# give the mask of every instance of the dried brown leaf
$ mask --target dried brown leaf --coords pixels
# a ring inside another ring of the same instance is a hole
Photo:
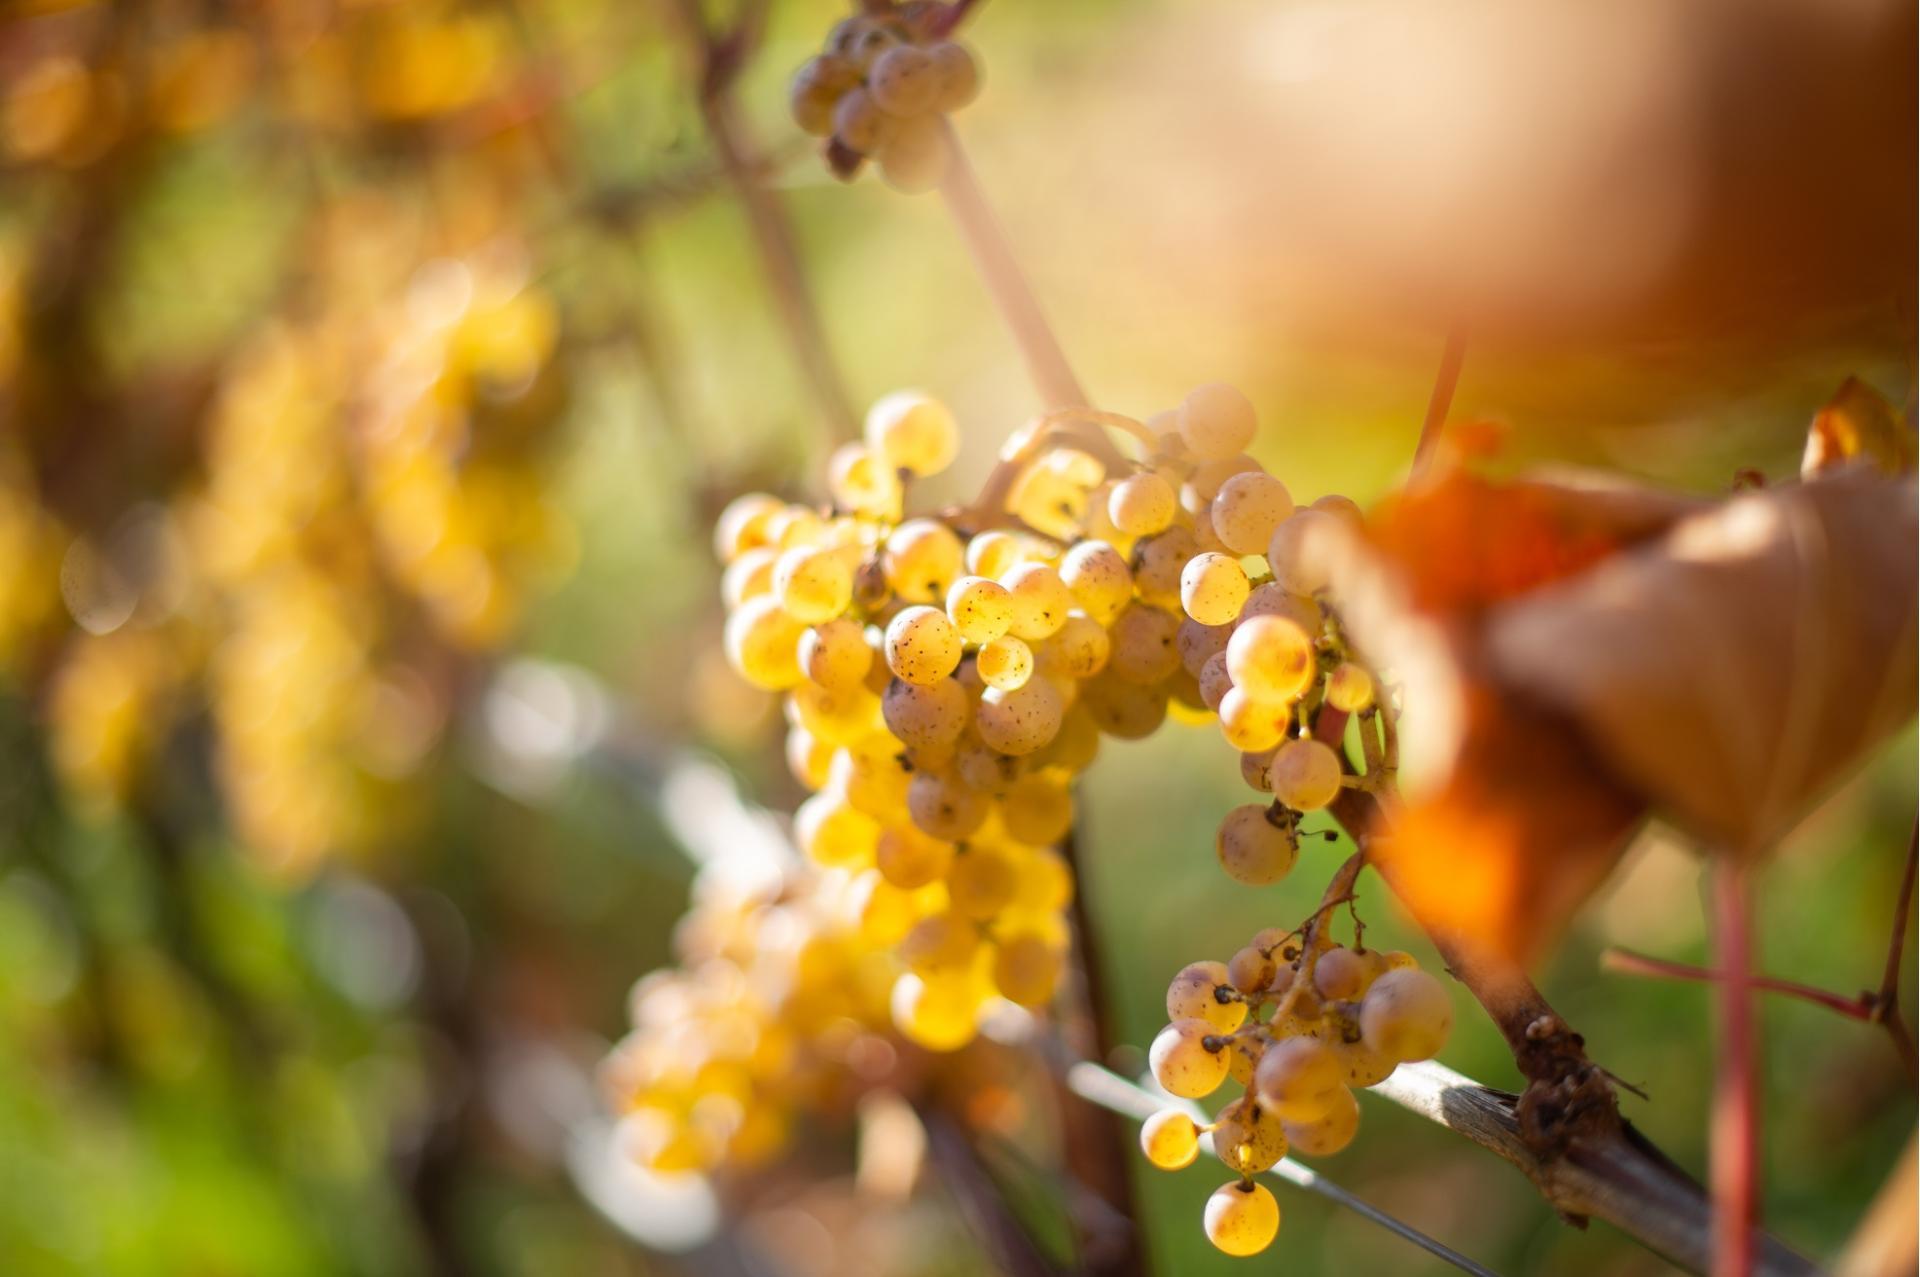
[[[1914,428],[1884,396],[1858,379],[1850,376],[1816,416],[1810,428],[1802,463],[1802,476],[1810,477],[1836,469],[1855,459],[1863,460],[1888,475],[1900,475],[1916,469],[1916,442]]]

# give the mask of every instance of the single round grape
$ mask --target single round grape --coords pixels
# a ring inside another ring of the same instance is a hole
[[[963,916],[982,921],[990,919],[1003,910],[1013,899],[1017,885],[1017,876],[1014,863],[1008,855],[992,847],[977,844],[959,849],[950,866],[946,881],[951,908]]]
[[[1059,986],[1064,967],[1064,955],[1059,947],[1040,934],[1024,931],[1001,939],[996,945],[991,971],[994,986],[1007,1000],[1029,1008],[1041,1008],[1051,1002]]]
[[[801,851],[816,863],[831,868],[857,868],[872,863],[881,834],[878,823],[854,809],[840,794],[827,790],[811,796],[800,804],[794,815],[795,842]]]
[[[922,771],[915,774],[908,785],[907,804],[912,821],[919,829],[933,837],[955,842],[963,841],[976,832],[985,821],[991,810],[991,799],[954,777],[935,772]]]
[[[974,537],[967,545],[965,559],[967,571],[986,578],[999,578],[1009,571],[1026,557],[1024,547],[1019,537],[1011,533],[998,530],[989,530]]]
[[[902,390],[885,395],[871,406],[865,418],[863,434],[867,448],[895,471],[904,470],[923,477],[941,472],[951,465],[959,450],[960,436],[956,418],[941,401],[919,390]],[[902,49],[896,53],[915,54],[918,50]]]
[[[862,626],[849,618],[839,617],[814,626],[802,634],[796,656],[805,676],[818,686],[838,690],[864,686],[873,655]]]
[[[1001,798],[1000,815],[1008,833],[1022,843],[1036,847],[1049,846],[1061,840],[1071,828],[1074,812],[1071,790],[1067,784],[1046,776],[1026,776],[1013,783]]]
[[[731,563],[748,550],[768,545],[767,526],[772,517],[785,509],[786,503],[769,494],[755,492],[736,497],[725,507],[716,521],[714,533],[714,547],[717,558],[723,563]]]
[[[785,742],[785,755],[790,772],[798,783],[809,790],[818,791],[827,784],[835,747],[818,739],[803,727],[795,725],[789,728]]]
[[[827,688],[804,679],[790,690],[786,708],[790,721],[797,722],[822,739],[840,746],[857,744],[883,726],[880,701],[861,683],[835,688]]]
[[[879,150],[896,123],[894,118],[880,108],[866,88],[856,87],[847,91],[835,105],[833,116],[833,137],[850,150],[861,155],[871,155]]]
[[[1073,871],[1063,856],[1051,849],[1038,849],[1019,862],[1019,880],[1013,908],[1032,915],[1056,916],[1070,904],[1073,898]]]
[[[1031,651],[1026,644],[1019,639],[1008,636],[995,639],[981,647],[976,657],[976,668],[980,677],[989,687],[1009,692],[1025,685],[1032,675],[1034,663]]]
[[[905,824],[907,820],[906,793],[910,774],[902,767],[898,757],[899,742],[882,731],[864,741],[846,746],[837,751],[830,767],[830,783],[842,793],[853,807],[885,825]]]
[[[1131,604],[1114,622],[1109,633],[1111,648],[1108,666],[1114,675],[1123,680],[1145,684],[1159,683],[1180,668],[1179,655],[1175,642],[1179,621],[1173,614],[1146,604]]]
[[[895,124],[879,147],[879,180],[909,196],[918,196],[947,180],[947,170],[952,164],[952,144],[948,143],[947,128],[936,115],[914,115]]]
[[[1236,623],[1236,628],[1260,616],[1278,616],[1294,621],[1308,635],[1318,635],[1324,622],[1324,616],[1318,604],[1308,596],[1294,594],[1275,582],[1267,581],[1254,588],[1242,608]]]
[[[901,487],[895,470],[862,443],[848,443],[836,450],[828,460],[828,488],[837,507],[876,518],[891,518],[897,515],[902,499]]]
[[[1299,512],[1279,525],[1269,542],[1267,552],[1269,567],[1275,581],[1293,593],[1313,595],[1327,587],[1326,565],[1321,560],[1321,547],[1338,526],[1337,517],[1322,511],[1307,509]]]
[[[1073,606],[1073,596],[1052,566],[1036,562],[1023,562],[1011,569],[1000,581],[1009,592],[1012,610],[1009,632],[1015,637],[1030,641],[1045,639],[1057,631],[1065,622]]]
[[[971,103],[978,94],[980,79],[977,63],[965,47],[955,42],[943,41],[928,47],[928,53],[938,74],[938,89],[931,108],[944,114],[956,111]]]
[[[1290,825],[1277,825],[1269,819],[1267,809],[1259,805],[1250,804],[1232,809],[1221,823],[1216,836],[1216,853],[1223,870],[1236,881],[1246,886],[1268,886],[1283,880],[1293,867],[1298,855],[1298,836]]]
[[[1394,1059],[1367,1046],[1364,1041],[1347,1042],[1343,1040],[1330,1043],[1343,1068],[1345,1085],[1349,1087],[1370,1087],[1383,1081],[1393,1073],[1398,1064]]]
[[[1135,547],[1132,565],[1135,590],[1141,601],[1175,613],[1181,610],[1181,579],[1186,563],[1199,551],[1196,539],[1189,529],[1177,525],[1156,536],[1143,540]]]
[[[1216,708],[1223,737],[1235,748],[1243,752],[1256,753],[1275,749],[1281,745],[1293,716],[1290,706],[1255,699],[1237,686],[1227,691]]]
[[[1210,383],[1190,391],[1181,405],[1178,429],[1188,449],[1197,459],[1222,460],[1243,452],[1252,442],[1257,432],[1257,416],[1252,403],[1237,389],[1223,383]]]
[[[1263,471],[1248,471],[1233,475],[1224,482],[1210,504],[1212,526],[1219,539],[1236,555],[1264,555],[1276,528],[1293,513],[1295,503],[1281,480]]]
[[[919,116],[933,109],[941,88],[939,68],[929,54],[918,47],[909,44],[891,47],[874,60],[866,75],[866,85],[874,100],[884,111],[899,117]]]
[[[1034,767],[1050,769],[1057,774],[1067,776],[1075,775],[1087,769],[1097,756],[1100,744],[1100,727],[1091,710],[1086,704],[1084,691],[1063,717],[1061,728],[1051,743],[1027,757]]]
[[[885,641],[886,661],[895,676],[906,682],[926,686],[945,681],[958,666],[964,649],[960,636],[944,612],[931,606],[920,605],[904,609],[887,625]]]
[[[1365,523],[1365,515],[1359,505],[1350,498],[1336,494],[1329,494],[1316,499],[1309,507],[1315,511],[1328,514],[1357,528]]]
[[[891,733],[908,746],[935,747],[957,741],[966,728],[971,708],[966,692],[957,681],[949,678],[926,686],[896,680],[889,684],[881,700],[883,720]]]
[[[1339,759],[1331,747],[1317,740],[1301,738],[1287,741],[1276,751],[1271,772],[1272,790],[1277,800],[1297,811],[1313,811],[1327,807],[1340,792],[1342,771]]]
[[[1142,1125],[1140,1138],[1142,1151],[1151,1164],[1163,1170],[1178,1170],[1194,1163],[1198,1152],[1198,1128],[1186,1113],[1177,1109],[1163,1109],[1151,1115]]]
[[[1203,702],[1211,709],[1217,712],[1224,703],[1227,695],[1234,690],[1231,676],[1227,668],[1226,656],[1224,649],[1206,659],[1197,677],[1198,689]]]
[[[1364,992],[1370,977],[1367,963],[1360,954],[1349,948],[1336,946],[1319,954],[1314,963],[1314,986],[1324,1000],[1333,1001],[1344,1001],[1356,999]]]
[[[804,625],[786,612],[773,595],[763,595],[746,601],[728,617],[723,631],[723,645],[730,664],[748,683],[766,690],[782,690],[794,686],[802,677],[797,657],[797,647]]]
[[[1358,1102],[1352,1092],[1343,1088],[1339,1091],[1337,1100],[1319,1117],[1307,1122],[1285,1122],[1283,1126],[1293,1153],[1311,1157],[1331,1156],[1341,1151],[1351,1143],[1357,1132],[1360,1115]]]
[[[1109,494],[1107,508],[1108,518],[1122,534],[1134,537],[1152,536],[1171,526],[1178,509],[1177,494],[1167,480],[1152,471],[1143,471],[1120,481]]]
[[[904,938],[919,917],[919,911],[911,895],[888,882],[877,871],[867,870],[855,880],[850,893],[850,903],[861,938],[877,948],[892,948]]]
[[[901,961],[913,972],[933,978],[965,973],[972,963],[981,943],[980,931],[976,923],[953,912],[939,912],[920,919],[900,942],[897,952]]]
[[[836,549],[821,547],[802,547],[783,552],[773,570],[773,589],[783,609],[798,621],[813,624],[833,619],[846,610],[852,595],[852,567],[845,554]]]
[[[1232,631],[1231,625],[1206,625],[1189,617],[1181,622],[1176,632],[1175,645],[1183,667],[1197,678],[1201,675],[1209,659],[1216,654],[1224,652]]]
[[[1144,739],[1154,733],[1164,721],[1168,712],[1168,698],[1163,686],[1135,683],[1116,678],[1110,669],[1090,681],[1082,691],[1081,702],[1100,732],[1124,740]]]
[[[876,850],[876,864],[879,872],[896,887],[911,891],[945,879],[956,851],[953,844],[927,835],[910,825],[885,829],[880,836]]]
[[[1418,966],[1418,961],[1413,955],[1404,951],[1385,951],[1380,955],[1385,971],[1390,971],[1414,968]]]
[[[931,519],[917,518],[902,523],[889,534],[885,543],[882,560],[889,586],[904,600],[915,603],[943,602],[950,586],[962,573],[964,549],[957,535],[944,524]]]
[[[1228,1066],[1228,1053],[1208,1022],[1196,1019],[1174,1021],[1162,1029],[1151,1045],[1149,1053],[1150,1068],[1157,1083],[1170,1094],[1185,1098],[1199,1098],[1211,1093],[1225,1080]]]
[[[1065,712],[1059,693],[1045,678],[1030,678],[1024,685],[1011,690],[989,688],[982,696],[976,711],[975,722],[981,738],[988,746],[1003,754],[1020,755],[1032,753],[1052,740],[1060,728]]]
[[[1296,1121],[1312,1121],[1324,1113],[1333,1101],[1330,1092],[1343,1088],[1341,1064],[1328,1044],[1312,1037],[1297,1036],[1279,1040],[1266,1050],[1256,1071],[1255,1083],[1261,1101],[1280,1118]]]
[[[1166,1008],[1170,1021],[1203,1020],[1218,1034],[1231,1033],[1245,1021],[1247,1014],[1246,1004],[1235,997],[1222,1001],[1219,992],[1233,989],[1227,967],[1216,961],[1205,960],[1188,964],[1172,980],[1166,993]]]
[[[1012,757],[998,753],[977,739],[968,738],[961,741],[955,754],[955,771],[971,787],[996,796],[1001,796],[1016,782],[1026,775],[1033,756]]]
[[[1255,945],[1247,945],[1238,950],[1227,964],[1228,977],[1234,988],[1247,995],[1262,993],[1270,986],[1278,972],[1278,966],[1270,953]]]
[[[814,545],[822,542],[826,528],[826,521],[815,511],[799,505],[788,505],[770,517],[765,528],[769,543],[782,550]]]
[[[1272,758],[1277,751],[1277,747],[1255,752],[1241,752],[1239,756],[1242,780],[1251,788],[1260,792],[1270,792]]]
[[[938,1052],[957,1050],[975,1038],[978,1007],[965,983],[955,980],[928,981],[910,972],[901,975],[895,983],[890,1002],[892,1019],[904,1037],[925,1049]]]
[[[977,646],[985,644],[1006,634],[1012,618],[1012,605],[1009,592],[996,581],[981,576],[964,576],[955,581],[947,594],[946,610],[956,629],[964,640]]]
[[[1258,699],[1276,703],[1294,702],[1311,686],[1318,672],[1312,641],[1299,624],[1280,616],[1260,616],[1238,625],[1227,646],[1227,666],[1236,688]]]
[[[756,546],[742,552],[727,565],[722,575],[722,599],[728,610],[734,609],[749,599],[768,593],[772,587],[773,568],[779,557],[778,551],[766,546]]]
[[[1236,1257],[1247,1257],[1264,1251],[1276,1237],[1281,1223],[1281,1211],[1271,1192],[1265,1186],[1249,1181],[1235,1181],[1222,1186],[1211,1195],[1205,1207],[1204,1222],[1207,1236],[1214,1246],[1225,1254]]]
[[[824,137],[832,132],[834,107],[841,96],[860,82],[860,70],[848,60],[830,53],[823,53],[804,63],[791,81],[789,93],[790,110],[795,123],[807,134]]]
[[[1190,560],[1183,570],[1181,586],[1182,605],[1187,616],[1205,626],[1226,626],[1237,618],[1251,588],[1246,574],[1237,559],[1224,554],[1203,553]]]
[[[1103,624],[1110,623],[1133,597],[1132,573],[1125,560],[1113,546],[1104,541],[1084,540],[1070,548],[1060,561],[1058,572],[1079,605],[1091,618]]]
[[[1287,1155],[1288,1141],[1281,1119],[1260,1105],[1256,1096],[1247,1095],[1235,1100],[1219,1112],[1211,1132],[1216,1156],[1232,1170],[1241,1175],[1254,1175],[1268,1170]]]
[[[1374,703],[1375,691],[1373,679],[1366,669],[1356,663],[1347,661],[1335,668],[1327,678],[1326,702],[1334,708],[1351,713],[1363,711]]]
[[[1372,984],[1361,1003],[1360,1024],[1364,1040],[1370,1048],[1401,1063],[1431,1059],[1445,1044],[1452,1025],[1452,1005],[1444,988],[1432,975],[1414,968],[1389,971]]]

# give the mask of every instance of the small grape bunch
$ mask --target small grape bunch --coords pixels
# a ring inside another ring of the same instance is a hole
[[[1210,1133],[1215,1154],[1238,1177],[1215,1191],[1204,1212],[1207,1235],[1217,1248],[1236,1257],[1257,1253],[1271,1243],[1280,1228],[1280,1211],[1270,1192],[1252,1179],[1288,1155],[1328,1156],[1343,1150],[1355,1136],[1360,1116],[1352,1088],[1377,1085],[1401,1063],[1429,1059],[1445,1044],[1453,1016],[1445,989],[1408,954],[1341,946],[1320,938],[1317,920],[1296,933],[1263,930],[1227,962],[1196,961],[1177,973],[1166,994],[1170,1023],[1153,1041],[1148,1055],[1155,1081],[1170,1094],[1189,1100],[1209,1095],[1231,1078],[1245,1089],[1207,1124],[1197,1123],[1181,1108],[1167,1108],[1142,1125],[1141,1146],[1150,1163],[1163,1169],[1182,1169],[1198,1157],[1200,1134]]]
[[[911,1],[848,17],[833,27],[824,50],[802,66],[791,84],[790,107],[794,120],[805,132],[825,139],[824,154],[829,169],[842,180],[851,180],[869,158],[875,161],[883,181],[899,190],[918,193],[939,185],[952,158],[945,117],[972,102],[979,89],[978,65],[966,48],[940,34],[945,5]]]

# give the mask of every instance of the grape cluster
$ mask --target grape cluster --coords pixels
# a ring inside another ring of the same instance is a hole
[[[897,919],[903,971],[894,989],[895,1021],[908,1038],[935,1050],[963,1046],[998,998],[1035,1008],[1050,1002],[1064,967],[1073,876],[1056,848],[1073,824],[1071,780],[1091,763],[1103,735],[1129,739],[1150,735],[1175,707],[1197,721],[1209,716],[1208,679],[1219,676],[1253,725],[1225,730],[1243,749],[1268,751],[1261,773],[1302,811],[1325,805],[1342,781],[1332,750],[1292,734],[1341,662],[1314,644],[1325,624],[1308,582],[1248,574],[1245,557],[1288,544],[1290,524],[1339,514],[1295,511],[1285,487],[1242,453],[1257,429],[1252,405],[1229,386],[1202,386],[1145,434],[1153,455],[1119,478],[1092,454],[1042,434],[1016,447],[1020,462],[1002,510],[904,518],[905,482],[943,470],[958,453],[958,426],[944,405],[911,391],[883,398],[868,415],[864,441],[843,446],[828,463],[832,507],[823,511],[756,493],[735,500],[718,521],[729,662],[754,686],[785,693],[790,769],[812,793],[795,812],[795,839],[814,863],[863,875],[871,907]],[[1294,818],[1270,819],[1259,809],[1261,833],[1233,836],[1229,866],[1242,881],[1276,882],[1294,859]]]
[[[896,1056],[885,1037],[895,962],[875,940],[891,938],[870,897],[871,885],[846,872],[791,865],[775,876],[733,875],[724,861],[714,861],[696,879],[694,904],[675,932],[680,966],[652,973],[636,984],[628,1004],[633,1028],[602,1063],[601,1082],[612,1110],[620,1115],[624,1147],[638,1161],[656,1171],[745,1170],[761,1164],[785,1147],[796,1113],[838,1109],[860,1079],[885,1070]]]
[[[831,31],[824,51],[803,65],[791,85],[790,106],[794,121],[808,134],[825,138],[824,156],[832,173],[850,181],[869,158],[875,162],[884,181],[901,191],[921,192],[940,184],[951,158],[945,116],[971,103],[979,88],[978,66],[965,47],[938,34],[945,5],[916,1],[843,19]]]
[[[1154,1078],[1170,1094],[1191,1100],[1209,1095],[1230,1078],[1245,1089],[1206,1125],[1197,1124],[1182,1108],[1157,1112],[1142,1128],[1141,1143],[1148,1160],[1161,1169],[1181,1169],[1196,1160],[1200,1133],[1211,1132],[1214,1152],[1237,1177],[1212,1194],[1205,1211],[1206,1234],[1220,1250],[1236,1256],[1255,1254],[1270,1244],[1280,1227],[1280,1211],[1270,1192],[1252,1179],[1292,1152],[1318,1157],[1342,1151],[1356,1134],[1359,1112],[1352,1088],[1377,1085],[1403,1063],[1431,1058],[1444,1044],[1453,1022],[1449,998],[1439,982],[1405,953],[1341,946],[1322,938],[1319,915],[1298,933],[1260,932],[1227,962],[1201,961],[1178,972],[1166,993],[1170,1024],[1153,1040],[1149,1057]]]

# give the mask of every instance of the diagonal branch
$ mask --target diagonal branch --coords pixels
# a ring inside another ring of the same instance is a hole
[[[1431,462],[1451,406],[1464,358],[1465,343],[1463,330],[1456,327],[1448,332],[1420,435],[1416,444],[1412,473],[1415,478],[1419,477]]]

